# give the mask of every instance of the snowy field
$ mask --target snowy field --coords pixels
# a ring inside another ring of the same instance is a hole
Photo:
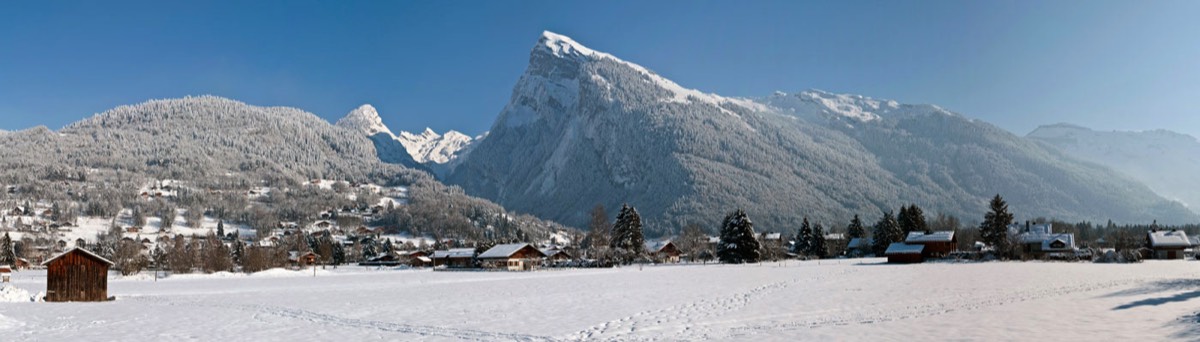
[[[774,263],[758,265],[658,266],[518,273],[433,272],[426,270],[381,270],[350,267],[313,273],[276,270],[254,275],[228,274],[178,276],[154,282],[150,277],[111,278],[109,293],[118,299],[107,303],[0,303],[0,335],[4,341],[129,340],[186,341],[423,341],[721,340],[756,341],[961,340],[986,341],[1055,340],[1200,340],[1200,263],[1188,261],[1157,261],[1124,265],[1077,263],[1000,263],[885,265],[878,259],[836,261]],[[16,286],[32,293],[45,291],[44,271],[25,271],[15,274]]]

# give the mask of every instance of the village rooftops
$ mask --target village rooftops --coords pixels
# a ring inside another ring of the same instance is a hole
[[[888,247],[884,254],[886,255],[903,254],[921,254],[923,251],[925,246],[920,244],[892,243]]]
[[[114,265],[113,262],[94,253],[86,249],[78,247],[73,247],[73,248],[48,259],[41,264],[44,266],[48,266],[53,261],[69,254],[74,251],[78,251],[83,253],[89,256],[110,266]]]
[[[1155,231],[1147,232],[1151,247],[1164,247],[1168,248],[1175,247],[1181,247],[1186,248],[1192,246],[1191,242],[1186,234],[1183,231],[1174,230],[1170,231]]]
[[[456,249],[442,250],[436,250],[431,258],[435,259],[446,258],[470,258],[475,256],[475,248],[454,248]]]
[[[654,253],[660,252],[664,248],[673,243],[669,240],[662,241],[648,241],[644,242],[644,247],[647,252]]]
[[[954,241],[954,231],[940,231],[929,233],[921,232],[917,232],[910,232],[905,240],[905,243],[914,243],[937,242],[950,242]]]
[[[480,254],[477,258],[482,259],[504,259],[509,258],[521,250],[527,247],[533,247],[526,243],[519,243],[517,244],[511,244],[497,245]],[[538,250],[538,254],[545,254],[539,251]]]

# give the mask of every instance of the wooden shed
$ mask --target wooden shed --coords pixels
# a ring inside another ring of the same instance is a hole
[[[85,249],[76,247],[49,259],[43,265],[47,267],[47,288],[45,300],[49,302],[87,302],[104,301],[108,300],[107,287],[108,268],[114,263]]]
[[[924,261],[923,256],[924,245],[917,244],[891,243],[888,247],[884,254],[887,257],[888,263],[920,263]]]

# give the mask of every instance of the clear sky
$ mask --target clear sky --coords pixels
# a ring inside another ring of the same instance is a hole
[[[791,92],[812,88],[892,99],[908,103],[931,103],[994,123],[1022,136],[1040,124],[1068,122],[1105,130],[1166,128],[1200,137],[1200,1],[1038,1],[480,1],[159,1],[110,3],[98,1],[0,1],[0,129],[14,130],[43,124],[55,129],[115,106],[159,98],[214,94],[254,104],[297,106],[333,121],[364,102],[374,104],[392,130],[453,129],[472,134],[485,132],[508,100],[542,29],[565,34],[590,47],[648,67],[686,87],[729,96],[765,96],[776,90]]]

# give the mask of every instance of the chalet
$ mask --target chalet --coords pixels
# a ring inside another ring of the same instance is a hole
[[[1077,250],[1075,242],[1074,234],[1066,233],[1053,233],[1052,224],[1035,224],[1027,223],[1023,225],[1015,224],[1009,226],[1009,234],[1015,236],[1020,246],[1021,251],[1027,254],[1037,257],[1073,256]]]
[[[846,235],[842,233],[829,233],[824,236],[825,244],[827,248],[828,255],[835,256],[845,255],[847,250],[846,249],[847,244]]]
[[[319,255],[311,251],[301,253],[296,251],[290,251],[288,258],[289,263],[293,266],[302,268],[311,265],[317,264],[320,259]]]
[[[327,229],[331,227],[333,225],[328,221],[318,221],[314,226],[319,229]]]
[[[406,264],[412,267],[426,267],[432,265],[432,260],[426,252],[422,251],[413,251],[409,252],[399,252],[398,255],[399,259],[402,264]]]
[[[557,247],[551,247],[539,250],[546,256],[546,260],[548,264],[560,264],[570,262],[575,258],[571,254],[564,250]]]
[[[645,249],[648,256],[653,260],[657,262],[668,263],[679,263],[680,261],[681,252],[671,241],[667,240],[668,241],[651,241],[645,242]]]
[[[142,228],[141,227],[133,226],[129,226],[131,227],[126,227],[125,230],[126,233],[132,233],[137,234],[135,233],[140,233]]]
[[[888,263],[920,263],[924,261],[923,255],[924,245],[919,244],[891,243],[888,247],[884,254],[887,257]]]
[[[437,267],[443,266],[449,268],[468,268],[473,267],[473,263],[475,255],[475,248],[455,248],[457,249],[441,250],[435,251],[431,257],[434,266]]]
[[[7,283],[11,282],[11,274],[13,270],[12,267],[5,265],[0,265],[0,283]]]
[[[536,248],[526,243],[511,244],[497,245],[480,254],[478,258],[484,267],[499,269],[506,269],[510,271],[530,271],[536,269],[546,255]]]
[[[1151,251],[1151,257],[1155,259],[1184,259],[1184,250],[1191,248],[1192,244],[1185,232],[1177,230],[1171,230],[1169,231],[1151,231],[1147,233],[1147,244]]]
[[[16,270],[27,269],[31,268],[32,264],[30,263],[28,259],[22,258],[16,258],[14,261],[13,268]]]
[[[47,288],[45,300],[49,302],[73,302],[104,301],[108,300],[107,289],[107,282],[108,270],[114,263],[85,249],[76,247],[49,259],[43,265],[47,267]]]
[[[355,230],[355,234],[362,236],[371,235],[377,234],[376,233],[376,231],[372,229],[365,226],[360,226]]]
[[[953,231],[942,231],[926,233],[927,232],[918,232],[914,231],[909,233],[904,242],[909,245],[923,245],[922,254],[922,258],[936,258],[945,257],[957,249],[957,240]]]
[[[86,240],[85,240],[82,238],[77,238],[75,241],[74,247],[79,248],[85,248],[87,244]]]

